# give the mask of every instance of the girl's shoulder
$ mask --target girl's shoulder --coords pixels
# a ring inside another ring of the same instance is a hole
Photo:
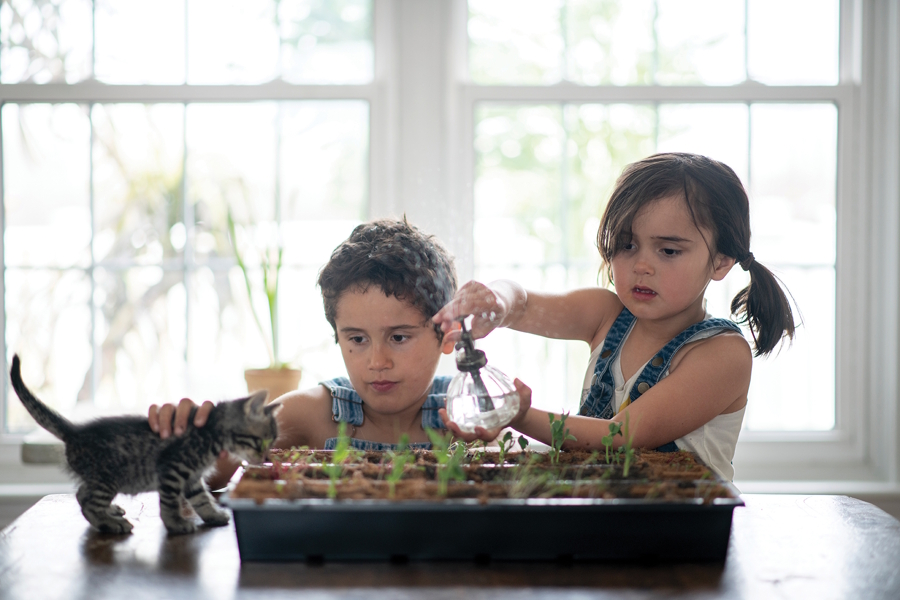
[[[590,343],[592,351],[603,342],[613,324],[616,320],[623,309],[624,305],[619,298],[613,291],[603,288],[597,288],[592,291],[592,296],[594,300],[596,313],[598,316],[598,326]]]
[[[673,357],[669,371],[674,371],[678,366],[686,361],[690,362],[697,361],[704,363],[712,362],[718,365],[730,364],[734,368],[741,369],[746,368],[748,372],[752,362],[752,351],[750,345],[741,333],[729,330],[720,330],[713,332],[709,335],[685,344]]]

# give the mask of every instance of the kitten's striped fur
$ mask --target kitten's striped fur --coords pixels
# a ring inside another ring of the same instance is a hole
[[[19,357],[13,356],[10,374],[13,387],[28,411],[41,426],[63,441],[68,468],[81,482],[76,495],[86,520],[102,532],[129,533],[133,525],[123,517],[124,511],[112,502],[117,493],[133,494],[149,491],[159,491],[161,516],[170,535],[195,531],[195,524],[180,515],[181,500],[185,498],[207,525],[225,525],[230,521],[227,511],[217,507],[203,480],[203,476],[213,465],[222,450],[251,461],[259,461],[278,434],[273,405],[265,405],[266,392],[258,392],[246,398],[220,403],[213,408],[204,427],[196,428],[190,415],[188,430],[182,435],[162,439],[150,429],[146,416],[108,417],[82,424],[72,423],[36,398],[21,380]]]

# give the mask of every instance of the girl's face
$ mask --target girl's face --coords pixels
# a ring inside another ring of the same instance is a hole
[[[338,300],[335,321],[338,341],[349,378],[358,394],[363,398],[367,409],[383,415],[399,415],[405,412],[418,410],[430,391],[441,353],[441,346],[431,322],[416,307],[393,296],[386,296],[378,286],[370,285],[365,291],[351,290],[344,292]]]
[[[632,238],[612,259],[611,264],[616,293],[625,306],[638,318],[658,321],[671,319],[684,320],[689,324],[703,318],[703,296],[710,280],[722,280],[734,263],[734,259],[718,254],[710,262],[710,250],[714,243],[714,235],[705,228],[699,228],[692,219],[683,196],[677,195],[656,200],[642,207],[635,216],[632,225]]]

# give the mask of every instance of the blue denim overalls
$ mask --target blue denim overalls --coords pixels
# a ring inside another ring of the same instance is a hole
[[[333,400],[333,422],[344,422],[357,427],[362,425],[364,421],[364,415],[362,406],[363,400],[352,387],[350,380],[344,376],[320,383],[331,392]],[[446,392],[452,377],[448,376],[439,376],[434,378],[431,391],[422,407],[422,424],[423,430],[429,428],[439,430],[446,429],[438,413],[439,408],[445,408]],[[353,448],[365,451],[379,451],[396,450],[398,445],[351,438],[350,443]],[[431,449],[431,442],[408,443],[410,449]],[[334,450],[338,438],[328,438],[325,443],[325,450]]]
[[[612,419],[615,414],[613,403],[615,386],[610,366],[621,351],[622,343],[627,337],[637,319],[624,307],[607,334],[597,361],[592,379],[588,396],[582,404],[578,414],[603,419]],[[712,329],[741,332],[740,328],[732,321],[713,317],[690,326],[670,341],[646,364],[629,393],[625,402],[633,402],[660,380],[668,370],[672,358],[680,348],[702,333]],[[671,441],[656,449],[665,452],[678,451],[675,441]]]

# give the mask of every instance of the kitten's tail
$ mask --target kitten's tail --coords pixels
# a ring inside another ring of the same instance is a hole
[[[25,385],[21,378],[20,369],[20,362],[18,356],[14,355],[12,361],[10,376],[12,385],[24,406],[39,425],[60,439],[65,441],[74,430],[74,425],[68,420],[36,398]]]

